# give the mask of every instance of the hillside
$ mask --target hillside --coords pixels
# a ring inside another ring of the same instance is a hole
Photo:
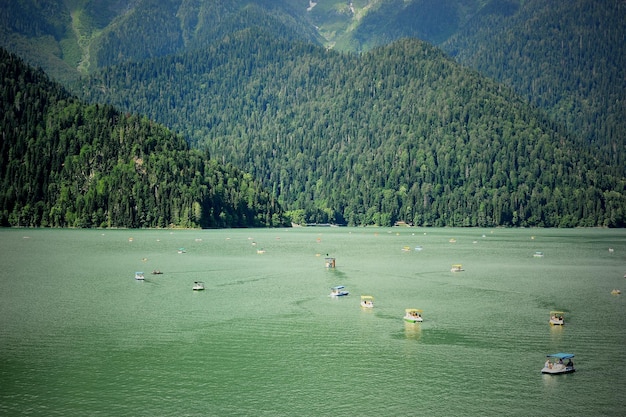
[[[591,146],[557,125],[506,88],[461,67],[431,45],[415,40],[404,40],[359,56],[335,52],[308,44],[279,41],[261,31],[244,31],[203,51],[114,67],[93,76],[84,89],[85,98],[93,102],[111,102],[131,112],[142,113],[181,132],[199,146],[206,146],[214,158],[230,162],[260,178],[295,221],[390,225],[397,221],[436,226],[624,226],[625,184],[621,168],[604,164]]]
[[[362,0],[346,1],[270,0],[48,0],[22,0],[0,4],[0,43],[38,67],[93,104],[110,103],[129,113],[144,115],[181,134],[194,147],[205,149],[214,158],[238,167],[263,182],[296,222],[327,222],[388,225],[400,220],[424,225],[623,226],[626,140],[625,8],[620,0],[556,2],[509,0]],[[455,65],[444,53],[466,67]]]
[[[17,54],[33,65],[42,67],[47,73],[71,87],[79,74],[86,74],[111,65],[191,52],[208,46],[243,29],[261,28],[275,38],[292,41],[298,40],[342,51],[364,52],[402,38],[416,38],[441,47],[457,61],[509,86],[536,106],[543,108],[554,122],[565,126],[570,132],[598,145],[608,164],[626,166],[626,161],[615,160],[626,148],[626,104],[622,98],[626,95],[626,8],[620,0],[556,2],[509,0],[355,0],[348,2],[344,0],[221,0],[217,1],[149,0],[49,0],[45,2],[23,0],[0,4],[0,45]]]
[[[563,125],[571,132],[597,145],[606,163],[623,168],[620,175],[626,175],[626,160],[620,159],[626,148],[626,44],[626,4],[617,0],[598,1],[576,0],[565,2],[549,2],[538,0],[521,1],[493,1],[447,42],[443,46],[457,61],[478,70],[481,74],[508,85],[535,105],[546,110],[552,119]]]
[[[480,0],[355,0],[351,1],[328,0],[324,1],[311,2],[305,16],[317,29],[324,40],[326,46],[343,51],[364,52],[376,47],[385,45],[402,38],[417,38],[438,45],[463,28],[468,21],[481,10],[486,1]],[[292,3],[302,6],[303,2],[299,0],[292,0]]]
[[[300,39],[312,42],[322,41],[315,29],[285,0],[230,0],[208,1],[158,0],[103,0],[99,1],[83,0],[49,0],[42,2],[36,0],[4,1],[0,6],[0,46],[22,57],[30,64],[40,66],[57,79],[69,83],[73,82],[79,74],[85,74],[103,67],[123,62],[140,60],[188,51],[203,47],[232,33],[248,27],[261,27],[271,30],[274,36],[286,39]]]
[[[0,49],[0,106],[2,139],[0,153],[0,226],[101,227],[211,227],[276,226],[281,224],[280,210],[267,193],[252,178],[229,165],[221,166],[202,152],[190,149],[183,138],[144,118],[121,113],[107,105],[86,105],[77,100],[43,74],[28,67],[19,59]]]

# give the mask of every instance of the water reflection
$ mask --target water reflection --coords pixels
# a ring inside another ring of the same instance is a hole
[[[558,375],[542,374],[542,380],[546,395],[555,397],[560,396],[564,393],[560,392],[562,388],[562,384],[564,380],[571,376],[571,374],[562,374]],[[537,368],[542,368],[541,363]]]
[[[563,335],[565,326],[559,325],[549,325],[550,329],[551,342],[556,343],[560,343],[562,340]]]
[[[419,340],[421,337],[421,324],[419,323],[414,323],[404,322],[405,328],[405,332],[404,332],[406,340]]]

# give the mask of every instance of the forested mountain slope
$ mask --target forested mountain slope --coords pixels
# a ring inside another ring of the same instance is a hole
[[[0,49],[0,129],[2,136],[0,147],[0,226],[99,227],[196,227],[274,226],[281,224],[279,209],[268,194],[252,178],[229,165],[221,166],[199,150],[191,150],[183,138],[144,118],[121,113],[107,105],[85,105],[67,93],[43,74],[28,67],[18,58]]]
[[[297,221],[389,225],[400,220],[422,225],[453,226],[625,226],[626,193],[622,169],[602,162],[594,148],[552,123],[509,90],[454,63],[440,51],[418,40],[404,40],[359,56],[331,51],[311,45],[280,41],[257,30],[246,30],[202,51],[114,67],[94,75],[83,90],[91,102],[112,102],[131,112],[142,113],[169,126],[209,149],[212,157],[233,163],[260,178]]]
[[[310,1],[306,0],[71,0],[19,0],[0,3],[0,44],[70,86],[80,72],[85,74],[113,64],[188,52],[205,47],[245,28],[262,28],[274,37],[287,40],[301,40],[345,51],[364,51],[406,37],[421,39],[443,48],[457,60],[487,76],[510,86],[537,106],[546,109],[550,117],[573,133],[598,144],[607,163],[624,166],[626,161],[616,160],[626,146],[626,73],[626,6],[622,0],[573,0],[568,2],[532,0],[349,0]]]
[[[547,110],[551,117],[572,132],[597,145],[605,162],[623,168],[621,175],[626,175],[626,161],[622,159],[626,142],[626,3],[619,0],[594,1],[590,0],[555,1],[535,0],[520,1],[500,0],[491,2],[457,34],[442,46],[458,61],[476,69],[482,74],[506,84],[538,106]]]
[[[467,21],[480,11],[486,2],[482,0],[356,0],[349,1],[334,0],[324,0],[310,3],[306,16],[315,26],[323,37],[326,45],[342,51],[364,52],[378,46],[385,45],[402,38],[417,38],[438,45],[463,28]],[[302,0],[288,0],[295,4],[303,5]]]
[[[112,103],[135,114],[144,114],[183,134],[195,146],[205,146],[213,156],[254,173],[291,212],[293,220],[388,225],[397,220],[436,225],[531,225],[558,226],[623,225],[626,139],[624,55],[626,17],[622,0],[574,0],[570,2],[527,0],[354,0],[350,2],[294,0],[19,0],[0,4],[0,46],[6,46],[73,88],[78,73],[95,74],[81,94],[95,104]],[[363,52],[405,36],[421,38],[443,47],[455,59],[503,83],[545,112],[539,112],[506,88],[452,64],[442,53],[413,39],[359,55],[326,51],[318,45]]]
[[[107,66],[128,61],[139,61],[144,59],[193,50],[220,39],[229,34],[248,27],[262,27],[271,31],[274,36],[286,39],[300,39],[312,42],[322,42],[316,30],[305,18],[305,6],[298,12],[286,0],[220,0],[216,1],[196,0],[72,0],[22,0],[17,1],[5,1],[0,4],[0,45],[24,58],[28,62],[43,68],[57,79],[70,83],[79,73],[85,73]]]

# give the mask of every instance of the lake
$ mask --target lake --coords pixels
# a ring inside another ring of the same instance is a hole
[[[86,230],[0,229],[0,415],[55,416],[622,416],[626,411],[626,295],[611,295],[612,289],[626,290],[626,230],[583,229],[332,228],[310,227],[286,229],[197,230]],[[565,375],[541,375],[546,353],[573,352],[577,372]],[[401,320],[406,308],[422,308],[423,323],[410,324]],[[565,312],[565,326],[548,325],[550,310]],[[350,293],[347,297],[329,297],[331,287],[343,284]],[[374,309],[359,306],[361,294],[374,296]],[[325,268],[326,256],[336,258],[336,268]],[[195,281],[204,281],[205,291],[191,291]],[[451,273],[451,264],[462,264],[464,272]],[[145,281],[134,280],[135,271],[145,271]]]

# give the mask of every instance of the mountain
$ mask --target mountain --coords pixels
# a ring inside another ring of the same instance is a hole
[[[376,47],[385,45],[402,38],[417,38],[435,45],[440,44],[463,28],[468,21],[484,7],[485,0],[355,0],[351,1],[323,0],[318,2],[310,1],[305,16],[315,26],[322,37],[326,46],[345,51],[364,52]],[[292,2],[302,5],[303,1],[295,0]]]
[[[25,65],[20,59],[0,49],[0,105],[2,140],[0,147],[0,226],[100,227],[211,227],[276,226],[282,224],[280,210],[269,195],[250,176],[229,165],[221,166],[199,150],[191,150],[183,138],[144,118],[122,113],[107,105],[85,105],[40,72]]]
[[[21,0],[0,5],[0,43],[63,82],[68,89],[91,103],[110,103],[130,113],[144,115],[182,134],[195,147],[204,147],[212,158],[233,164],[262,181],[295,221],[388,225],[400,220],[425,225],[624,226],[624,179],[626,175],[624,44],[624,8],[620,0],[575,0],[565,3],[530,0],[357,0],[353,1],[257,0],[130,0]]]
[[[407,39],[358,55],[333,51],[306,43],[279,40],[261,30],[245,30],[201,51],[117,66],[91,76],[83,91],[84,99],[91,102],[110,102],[130,112],[144,114],[184,134],[198,146],[206,146],[213,158],[231,162],[262,180],[295,221],[348,223],[354,225],[375,224],[390,225],[399,220],[420,225],[465,226],[624,226],[625,192],[622,166],[606,165],[592,146],[563,128],[508,89],[459,65],[428,43]]]
[[[60,81],[73,82],[77,76],[104,67],[127,61],[135,61],[197,49],[239,30],[249,27],[269,28],[275,36],[287,39],[299,39],[315,42],[322,41],[314,29],[288,2],[281,0],[228,0],[214,1],[192,0],[47,0],[43,2],[37,0],[5,1],[0,6],[0,45],[24,58],[27,62],[41,67]]]
[[[435,2],[424,0],[326,0],[322,1],[290,0],[223,0],[217,1],[195,0],[50,0],[43,2],[36,0],[21,0],[3,3],[0,7],[0,45],[25,58],[29,63],[40,66],[60,80],[71,81],[80,73],[84,74],[113,64],[191,51],[205,46],[242,29],[256,27],[269,31],[276,37],[289,40],[302,40],[342,51],[361,52],[407,37],[418,38],[438,45],[463,28],[466,22],[481,10],[484,0],[442,0]]]
[[[347,0],[221,0],[217,1],[195,0],[46,0],[5,1],[0,7],[0,45],[24,58],[30,64],[44,68],[46,72],[69,87],[78,77],[112,65],[199,50],[245,28],[260,28],[277,38],[291,41],[298,40],[342,51],[365,52],[403,38],[421,39],[441,48],[459,62],[511,87],[535,105],[545,109],[554,121],[567,127],[572,133],[599,144],[609,163],[625,163],[614,159],[626,147],[626,104],[623,99],[626,94],[626,8],[621,0],[573,0],[569,2],[549,2],[538,0]]]
[[[441,46],[458,62],[475,69],[486,76],[510,86],[533,104],[546,110],[552,119],[565,126],[570,132],[598,145],[606,163],[626,168],[626,161],[618,159],[618,155],[623,155],[626,144],[626,37],[626,3],[615,0],[600,1],[578,0],[563,2],[528,0],[523,2],[513,1],[491,1],[460,30]]]

